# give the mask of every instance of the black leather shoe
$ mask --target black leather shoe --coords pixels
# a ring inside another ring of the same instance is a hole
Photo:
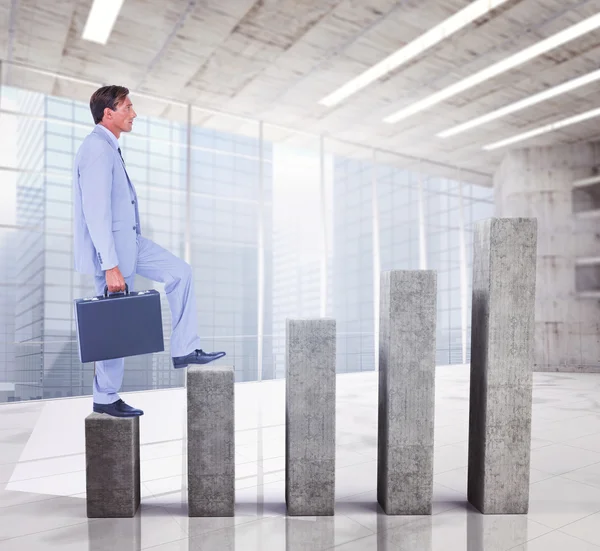
[[[123,400],[120,399],[115,402],[110,404],[101,404],[93,403],[93,411],[97,413],[103,413],[117,417],[134,417],[143,415],[143,411],[132,407],[126,404]]]
[[[173,364],[175,368],[181,368],[186,367],[190,364],[206,364],[225,356],[226,352],[217,352],[207,353],[200,349],[197,349],[186,356],[178,357],[173,357]]]

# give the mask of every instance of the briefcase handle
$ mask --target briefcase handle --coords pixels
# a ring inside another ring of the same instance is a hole
[[[129,291],[127,283],[125,285],[125,292],[112,293],[111,296],[126,295],[130,294],[129,293]],[[107,298],[108,298],[109,294],[108,293],[108,287],[109,286],[105,285],[104,292],[104,297]]]

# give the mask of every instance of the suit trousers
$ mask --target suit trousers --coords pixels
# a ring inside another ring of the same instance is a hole
[[[192,272],[190,265],[150,240],[137,235],[137,257],[133,274],[125,278],[129,290],[133,290],[136,273],[151,280],[164,283],[172,319],[172,331],[170,343],[171,356],[175,357],[187,355],[200,347],[200,340],[197,331],[197,314]],[[94,402],[100,404],[109,404],[118,401],[124,373],[124,358],[96,362],[93,389]],[[95,277],[96,295],[103,294],[106,282],[104,273]]]

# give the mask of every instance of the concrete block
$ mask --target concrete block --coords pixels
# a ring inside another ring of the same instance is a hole
[[[500,514],[524,514],[528,512],[529,490],[532,391],[532,372],[534,363],[536,255],[537,222],[533,219],[515,218],[493,218],[476,223],[474,245],[472,314],[468,486],[468,500],[483,513]]]
[[[212,366],[195,366],[187,369],[188,478],[188,504],[190,517],[225,517],[234,516],[235,494],[234,425],[234,367]]]
[[[436,344],[436,310],[437,274],[433,271],[392,271],[381,273],[381,290],[379,360],[378,480],[377,498],[385,513],[393,515],[423,515],[432,513],[435,374]]]
[[[140,503],[140,458],[139,417],[131,418],[119,418],[93,412],[85,420],[87,518],[129,518],[135,516]]]
[[[335,490],[335,403],[336,328],[335,319],[286,320],[286,360],[287,364],[286,385],[286,500],[288,516],[325,516],[334,514]]]

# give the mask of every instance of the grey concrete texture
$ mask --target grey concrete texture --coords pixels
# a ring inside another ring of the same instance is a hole
[[[85,420],[86,482],[87,518],[127,518],[134,517],[140,503],[140,456],[139,417],[129,418],[117,418],[106,414],[92,413]]]
[[[195,366],[188,369],[187,373],[188,489],[188,513],[190,517],[226,517],[234,515],[235,495],[234,372],[233,367],[217,366]]]
[[[435,377],[437,275],[434,270],[416,271],[389,271],[381,273],[380,298],[378,451],[377,500],[388,515],[426,515],[432,513]]]
[[[287,319],[286,326],[286,486],[285,492],[288,516],[326,516],[334,514],[335,492],[335,421],[336,399],[336,324],[334,319]]]
[[[494,218],[476,223],[474,239],[471,354],[468,479],[468,500],[484,514],[524,514],[528,512],[532,400],[532,375],[534,359],[537,220],[524,218]]]
[[[575,181],[593,176],[600,163],[600,143],[578,143],[567,145],[526,148],[508,151],[494,177],[496,216],[538,218],[538,239],[536,275],[535,342],[534,371],[600,372],[600,302],[593,298],[581,298],[577,292],[592,289],[600,289],[600,271],[576,267],[576,259],[584,257],[598,257],[600,249],[600,217],[583,218],[573,213],[600,209],[600,186],[578,188],[573,185]]]

